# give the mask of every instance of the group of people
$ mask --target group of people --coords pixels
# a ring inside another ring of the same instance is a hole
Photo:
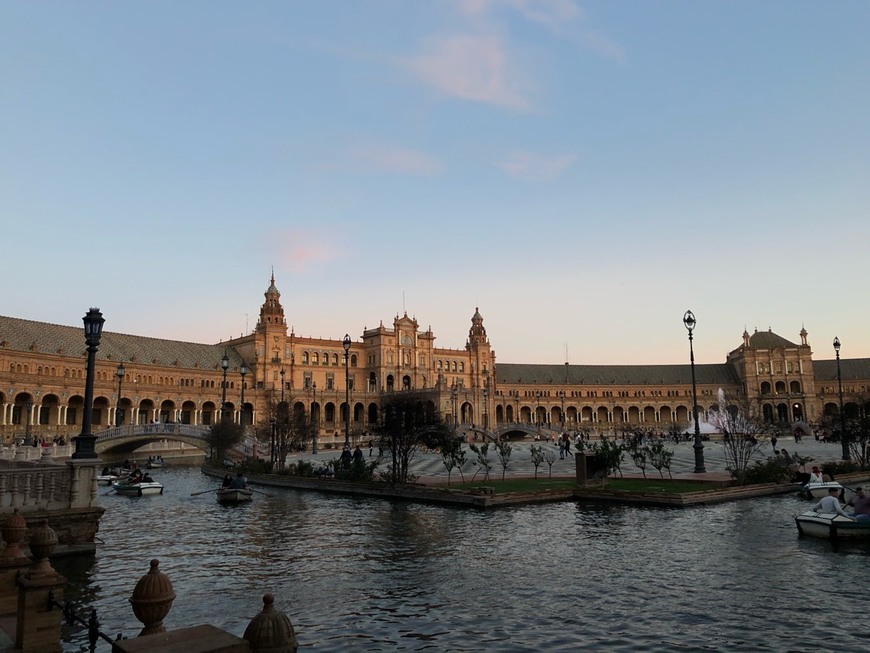
[[[234,478],[228,472],[224,477],[222,481],[222,488],[239,489],[247,489],[247,479],[240,470]]]
[[[844,516],[852,519],[858,522],[870,522],[870,496],[866,495],[862,487],[855,488],[855,494],[846,505],[853,506],[853,511],[850,515],[844,511],[840,501],[840,488],[834,487],[830,487],[828,496],[823,497],[812,509],[817,512],[832,513]]]

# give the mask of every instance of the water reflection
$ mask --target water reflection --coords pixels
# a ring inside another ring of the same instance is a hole
[[[167,489],[163,497],[101,497],[107,511],[99,533],[104,542],[95,558],[58,561],[57,568],[70,579],[69,596],[82,605],[97,606],[104,631],[132,636],[141,629],[126,601],[151,558],[158,557],[178,596],[166,622],[168,629],[209,622],[240,635],[260,606],[262,593],[273,592],[278,606],[290,616],[304,651],[501,651],[800,650],[795,625],[810,622],[817,650],[866,650],[867,640],[852,633],[863,630],[866,584],[867,546],[861,545],[835,550],[826,542],[798,538],[792,516],[807,506],[795,497],[779,497],[687,509],[656,509],[568,502],[482,512],[396,502],[272,490],[243,506],[219,506],[213,495],[189,496],[214,484],[194,468],[165,470],[160,476]],[[81,631],[69,631],[66,651],[84,650]]]

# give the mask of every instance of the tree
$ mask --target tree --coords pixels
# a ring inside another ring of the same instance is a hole
[[[441,446],[441,455],[443,463],[448,472],[448,485],[450,485],[451,473],[453,468],[458,468],[464,483],[464,475],[462,471],[462,466],[466,461],[466,455],[460,439],[455,437],[449,437]]]
[[[403,392],[389,395],[383,405],[383,421],[374,429],[379,435],[380,441],[388,447],[392,458],[391,470],[380,475],[392,483],[407,483],[412,480],[409,470],[410,464],[420,446],[425,444],[429,449],[441,446],[452,436],[452,431],[444,424],[431,401],[423,393]]]
[[[870,398],[865,395],[858,398],[858,410],[854,413],[845,411],[846,421],[845,419],[848,446],[851,460],[863,470],[870,468]]]
[[[314,423],[309,414],[299,407],[293,411],[287,402],[272,402],[267,404],[265,413],[257,425],[255,431],[258,441],[272,447],[274,437],[274,453],[278,470],[283,472],[287,455],[294,451],[304,450],[314,437]]]
[[[489,443],[485,442],[479,446],[474,443],[469,444],[470,450],[474,452],[477,458],[476,463],[478,465],[478,469],[473,476],[472,481],[480,470],[484,470],[484,481],[489,480],[489,473],[491,470],[492,464],[488,457],[489,449]]]
[[[241,442],[244,436],[244,430],[242,426],[228,420],[222,420],[210,427],[207,438],[210,448],[210,456],[214,464],[221,464],[225,457],[227,452]]]
[[[605,478],[619,469],[621,475],[620,467],[624,454],[625,446],[615,440],[610,440],[602,438],[598,443],[594,443],[589,446],[589,449],[595,457],[599,466],[605,470]]]
[[[646,478],[645,469],[648,462],[648,448],[645,446],[640,446],[638,441],[635,440],[628,450],[629,453],[635,466],[641,469],[644,478]]]
[[[723,435],[726,469],[741,485],[745,483],[747,469],[753,458],[772,435],[776,434],[779,430],[777,425],[764,419],[759,406],[750,402],[743,397],[733,401],[727,398],[724,391],[720,390],[719,403],[719,410],[714,412],[710,421]]]
[[[495,440],[494,445],[499,461],[503,469],[502,480],[504,480],[507,468],[508,468],[512,450],[512,446],[509,440],[505,439],[506,440]]]
[[[544,451],[542,446],[538,445],[530,445],[530,451],[531,461],[534,466],[535,470],[535,474],[534,478],[537,479],[538,470],[539,466],[544,462],[545,456]],[[555,455],[554,458],[555,461]]]
[[[556,454],[554,449],[547,447],[544,451],[543,455],[544,461],[548,464],[549,470],[549,478],[552,478],[552,467],[555,462],[556,458]]]
[[[673,456],[673,450],[667,448],[663,440],[657,440],[650,445],[643,447],[651,465],[660,473],[660,477],[663,478],[662,470],[667,469],[669,473],[669,477],[672,478],[670,468]]]

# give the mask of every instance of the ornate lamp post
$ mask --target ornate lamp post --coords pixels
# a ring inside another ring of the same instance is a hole
[[[841,344],[837,336],[835,337],[833,343],[836,355],[839,401],[840,423],[841,434],[840,435],[842,451],[842,460],[846,461],[850,460],[850,456],[845,417],[843,395],[840,361],[840,352]]]
[[[273,415],[269,420],[271,429],[270,448],[270,463],[274,465],[276,458],[275,443],[276,445],[276,419]]]
[[[454,430],[458,425],[457,401],[458,399],[458,387],[454,384],[451,389],[451,394],[453,406],[453,422]]]
[[[560,390],[559,394],[561,403],[561,410],[560,414],[561,422],[561,427],[564,432],[565,429],[565,406],[564,408],[565,402],[565,398],[566,394],[564,390]]]
[[[489,390],[485,387],[482,391],[483,398],[484,418],[484,431],[488,432],[488,400]]]
[[[116,409],[115,426],[120,426],[123,422],[121,404],[121,394],[122,382],[125,375],[125,369],[123,363],[119,363],[116,371],[116,375],[118,380],[118,393]]]
[[[242,364],[239,371],[241,376],[241,396],[240,400],[241,404],[240,418],[239,420],[242,427],[244,430],[245,422],[245,402],[244,398],[245,386],[245,378],[249,371],[248,367],[243,363]]]
[[[221,421],[226,420],[226,405],[227,373],[229,366],[229,359],[225,351],[225,353],[220,362],[223,372],[221,407]]]
[[[694,442],[693,446],[695,457],[694,473],[703,473],[706,471],[705,467],[703,450],[704,448],[701,437],[700,431],[698,411],[696,384],[695,368],[693,348],[693,330],[697,323],[695,317],[691,311],[688,309],[684,315],[683,322],[688,332],[688,337],[690,345],[690,359],[692,386],[693,412],[694,418]]]
[[[519,397],[518,391],[516,391],[517,393],[514,398],[515,398],[515,411],[514,420],[516,423],[520,423]]]
[[[33,404],[29,398],[24,404],[25,412],[25,431],[24,446],[33,446],[33,441],[31,437],[31,416]]]
[[[318,425],[315,410],[316,400],[317,396],[316,391],[316,382],[312,382],[312,393],[311,416],[313,426],[312,449],[312,454],[317,454],[318,452],[317,444],[318,432]]]
[[[345,432],[345,446],[349,446],[349,441],[350,429],[349,431],[350,417],[349,388],[349,352],[351,345],[351,339],[348,333],[346,334],[342,342],[345,353],[345,385],[346,395]]]
[[[86,382],[81,434],[75,437],[75,450],[72,455],[72,459],[98,459],[95,449],[96,436],[91,433],[94,387],[94,378],[95,358],[100,342],[103,325],[105,321],[99,308],[91,308],[83,319],[87,352]]]

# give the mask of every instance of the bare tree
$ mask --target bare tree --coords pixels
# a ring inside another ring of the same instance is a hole
[[[508,468],[512,450],[512,444],[506,439],[504,440],[496,440],[494,444],[499,461],[503,469],[502,480],[504,480],[507,468]]]
[[[393,395],[384,403],[383,420],[376,429],[380,436],[380,441],[389,448],[392,458],[391,471],[381,475],[393,483],[407,483],[411,481],[410,464],[421,444],[433,449],[444,444],[453,434],[443,422],[431,403],[423,393],[405,392]]]
[[[544,450],[543,457],[544,461],[548,464],[549,470],[549,478],[552,478],[552,467],[556,460],[556,454],[554,449],[547,446]]]
[[[462,441],[458,438],[450,436],[441,445],[441,455],[443,463],[448,472],[448,486],[450,484],[452,469],[457,467],[464,483],[464,475],[462,471],[462,466],[466,461],[465,451],[462,447]]]
[[[726,467],[729,472],[741,485],[745,483],[746,472],[752,459],[758,454],[762,446],[779,430],[777,425],[764,419],[759,406],[742,397],[735,400],[728,399],[724,392],[720,389],[719,410],[714,412],[710,422],[722,432]]]
[[[542,446],[538,445],[530,445],[530,451],[531,461],[534,466],[535,470],[535,474],[534,478],[537,479],[538,470],[539,466],[544,462],[545,458],[545,454]],[[555,455],[554,460],[555,462]]]

